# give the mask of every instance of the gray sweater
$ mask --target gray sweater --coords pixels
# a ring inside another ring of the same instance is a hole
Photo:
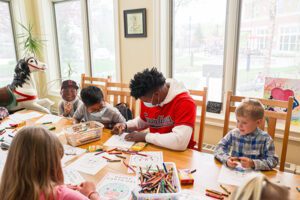
[[[107,128],[111,128],[117,123],[125,123],[126,121],[125,119],[119,111],[118,109],[107,103],[105,107],[99,112],[102,112],[102,115],[98,117],[93,116],[92,114],[88,112],[86,106],[83,104],[78,108],[73,117],[77,122],[86,121],[97,121],[103,124]]]

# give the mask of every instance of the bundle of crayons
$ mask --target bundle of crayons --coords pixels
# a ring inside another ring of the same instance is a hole
[[[165,170],[161,170],[157,165],[157,171],[155,172],[150,172],[150,171],[151,165],[144,174],[141,167],[140,170],[140,175],[139,180],[140,178],[140,184],[141,188],[140,193],[176,193],[177,189],[172,180],[173,178],[173,168],[167,171]]]
[[[226,194],[215,190],[210,189],[206,189],[206,196],[207,196],[217,199],[224,199],[224,197],[228,197],[230,193],[229,192],[227,193],[226,191]]]

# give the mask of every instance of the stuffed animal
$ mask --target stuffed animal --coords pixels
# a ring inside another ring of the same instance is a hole
[[[40,62],[34,57],[27,57],[29,58],[24,58],[19,61],[15,68],[15,71],[13,81],[10,85],[0,88],[0,106],[6,107],[9,111],[13,111],[18,110],[24,108],[32,110],[40,111],[41,112],[50,113],[50,106],[55,103],[47,99],[39,99],[37,95],[36,84],[33,77],[32,72],[43,71],[47,68],[45,64]]]

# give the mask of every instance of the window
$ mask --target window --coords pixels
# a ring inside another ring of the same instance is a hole
[[[240,20],[240,30],[237,73],[236,94],[245,96],[256,97],[262,97],[264,88],[264,80],[266,76],[271,77],[300,79],[300,47],[300,12],[296,13],[294,8],[299,8],[300,1],[289,0],[285,1],[281,0],[277,3],[275,1],[243,0],[242,3],[242,12]],[[259,13],[262,9],[267,16],[262,17],[254,17],[249,13]],[[284,12],[284,16],[280,14]]]
[[[89,14],[89,30],[91,43],[91,56],[92,72],[93,76],[100,77],[105,77],[109,76],[116,77],[116,73],[115,68],[116,64],[115,57],[115,42],[114,38],[115,32],[114,27],[115,23],[113,23],[114,15],[113,5],[111,1],[103,0],[102,1],[96,0],[88,0]]]
[[[173,30],[172,53],[172,72],[175,79],[183,82],[188,89],[202,90],[204,86],[208,86],[208,99],[215,101],[222,101],[223,73],[224,48],[225,36],[226,14],[227,0],[173,0]]]
[[[0,1],[0,45],[0,68],[1,72],[0,77],[0,86],[2,87],[11,83],[13,78],[14,70],[14,69],[16,65],[16,53],[14,40],[14,36],[12,28],[12,22],[10,10],[10,3],[6,1]]]
[[[54,5],[55,9],[55,15],[57,35],[59,51],[60,70],[62,79],[67,79],[69,74],[73,74],[70,77],[78,82],[80,82],[81,73],[84,73],[85,69],[84,68],[83,34],[82,29],[82,16],[80,2],[79,0],[77,1],[71,1],[55,3]]]
[[[55,18],[55,22],[57,37],[57,45],[61,79],[71,78],[80,83],[81,74],[84,73],[97,77],[105,77],[110,76],[114,79],[116,79],[116,65],[115,44],[114,1],[100,0],[74,0],[70,1],[53,1]]]

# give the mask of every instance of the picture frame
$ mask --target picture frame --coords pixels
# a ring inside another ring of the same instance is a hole
[[[123,10],[124,18],[124,29],[125,37],[128,38],[143,37],[147,37],[146,18],[146,8],[143,8],[139,9]]]

